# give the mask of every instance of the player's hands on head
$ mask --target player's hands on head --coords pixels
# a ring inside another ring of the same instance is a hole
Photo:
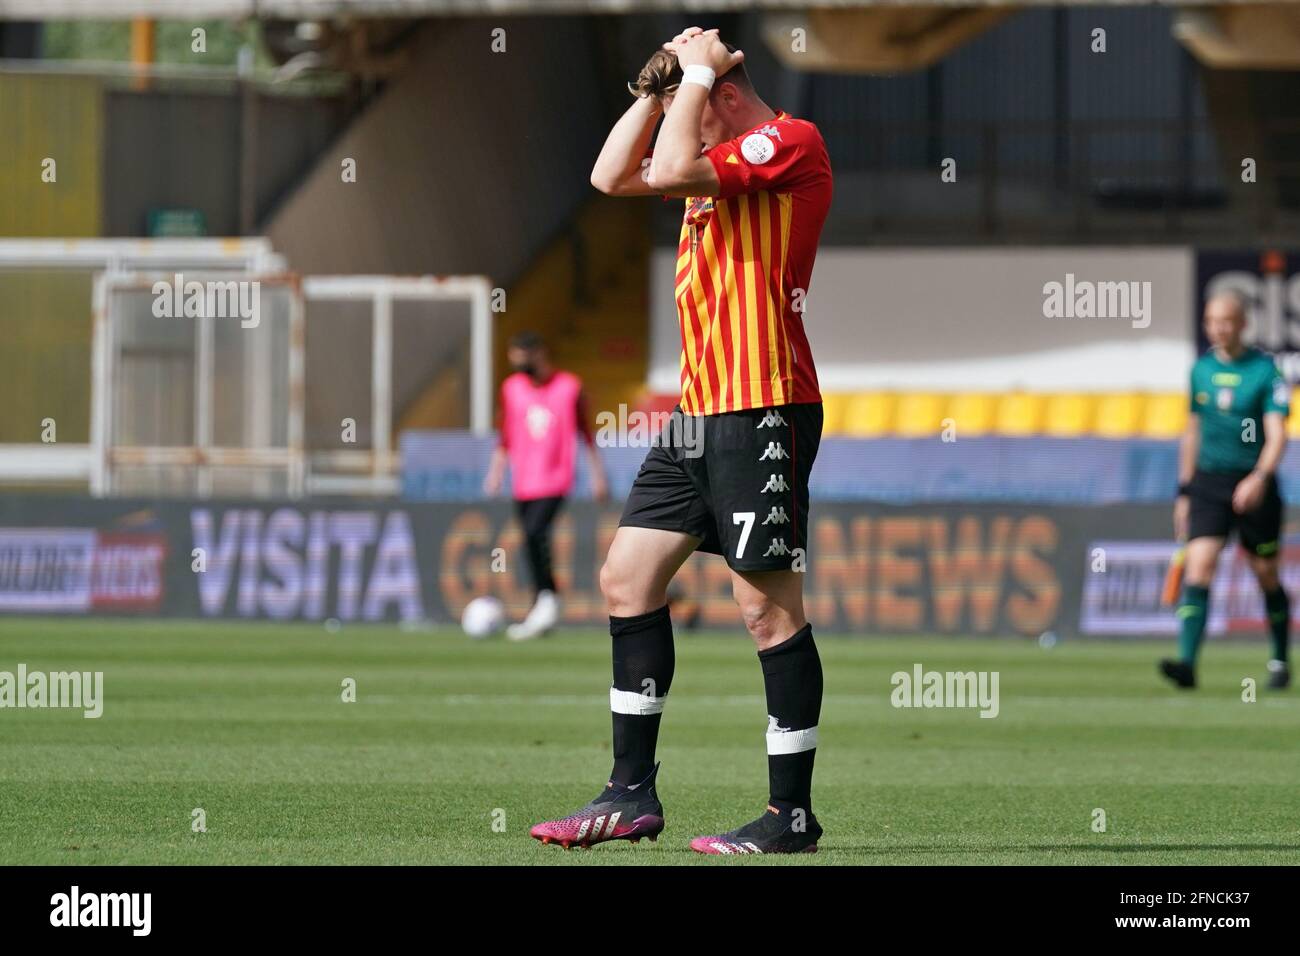
[[[674,50],[682,67],[697,65],[709,67],[719,77],[744,60],[744,55],[742,50],[729,51],[718,35],[717,29],[695,34],[676,46]]]
[[[688,27],[669,41],[663,43],[663,49],[669,52],[676,53],[679,46],[683,44],[692,37],[707,32],[699,27]],[[718,33],[716,29],[708,32]]]

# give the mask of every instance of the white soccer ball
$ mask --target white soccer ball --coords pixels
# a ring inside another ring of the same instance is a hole
[[[470,601],[463,611],[461,622],[464,631],[471,639],[482,639],[502,631],[506,623],[506,613],[504,605],[498,598],[490,596],[481,596]]]

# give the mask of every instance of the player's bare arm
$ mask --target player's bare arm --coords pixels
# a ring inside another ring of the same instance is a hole
[[[1263,500],[1270,479],[1275,474],[1285,452],[1287,440],[1284,416],[1276,412],[1265,414],[1263,427],[1265,439],[1256,468],[1240,481],[1233,492],[1233,507],[1239,514],[1254,510]]]
[[[579,393],[577,401],[577,413],[578,431],[587,454],[592,496],[600,504],[608,500],[608,482],[604,467],[603,461],[590,426],[590,419],[589,405],[585,391]]]
[[[672,99],[672,108],[668,110],[648,172],[648,185],[653,192],[676,197],[717,194],[720,184],[712,164],[701,152],[700,127],[704,106],[708,99],[708,90],[697,84],[685,84]]]
[[[663,111],[661,103],[654,96],[638,96],[611,130],[592,170],[591,185],[603,193],[613,196],[653,195],[655,191],[646,181],[646,168],[643,164],[655,127]]]
[[[673,196],[716,195],[720,184],[712,163],[701,152],[702,138],[701,127],[703,114],[711,89],[700,83],[683,80],[666,111],[650,168],[649,184],[657,192]],[[711,69],[716,80],[745,59],[742,51],[729,51],[714,30],[692,35],[683,42],[672,45],[684,73],[692,67]]]
[[[682,98],[680,88],[667,97],[640,94],[611,130],[592,170],[591,184],[600,191],[611,196],[676,195],[713,195],[719,184],[711,164],[702,154],[701,118],[710,89],[697,83],[682,84],[687,92],[679,120],[665,122],[649,164],[645,159],[658,121],[668,107]],[[717,31],[691,27],[664,44],[664,49],[675,54],[683,68],[692,64],[709,67],[717,78],[743,59],[742,51],[730,52],[717,36]]]
[[[1255,471],[1265,477],[1275,475],[1285,454],[1288,442],[1286,430],[1286,416],[1278,412],[1269,412],[1264,417],[1265,444]]]
[[[1198,414],[1190,413],[1185,431],[1180,439],[1178,480],[1180,490],[1175,502],[1174,511],[1174,532],[1176,540],[1185,541],[1187,532],[1187,520],[1190,502],[1185,490],[1192,480],[1199,451],[1200,439],[1200,424]]]
[[[493,450],[483,487],[484,494],[490,497],[495,497],[500,494],[503,484],[507,466],[507,456],[506,449],[499,444]]]

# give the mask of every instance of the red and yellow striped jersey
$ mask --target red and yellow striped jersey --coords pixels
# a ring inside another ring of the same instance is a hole
[[[707,151],[720,181],[719,196],[687,198],[677,257],[675,295],[682,339],[681,406],[688,414],[702,415],[821,400],[816,371],[801,319],[820,235],[831,201],[832,175],[825,144],[815,125],[780,112],[771,120]]]

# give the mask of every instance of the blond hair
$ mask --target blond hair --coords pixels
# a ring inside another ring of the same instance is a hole
[[[678,90],[683,76],[677,55],[661,48],[651,56],[639,73],[635,82],[627,84],[629,91],[636,97],[654,97],[661,100],[664,96],[673,96]],[[753,90],[743,62],[724,73],[726,79],[743,88]],[[727,50],[734,53],[736,48],[732,44],[724,43]]]
[[[639,73],[635,82],[628,84],[629,91],[636,97],[652,97],[659,99],[676,93],[682,78],[682,70],[674,53],[661,49],[651,56]]]

